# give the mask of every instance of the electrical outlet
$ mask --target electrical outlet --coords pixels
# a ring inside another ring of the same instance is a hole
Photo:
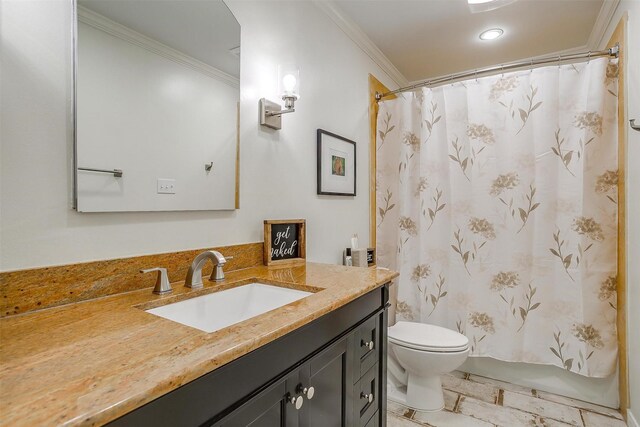
[[[158,178],[157,181],[157,193],[160,194],[175,194],[176,190],[176,180],[174,179],[164,179]]]

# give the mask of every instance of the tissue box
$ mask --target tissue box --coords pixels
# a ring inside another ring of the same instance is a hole
[[[351,265],[361,267],[366,267],[370,266],[375,265],[376,261],[375,252],[376,254],[375,248],[365,248],[353,250],[350,248],[346,248],[343,255],[345,260],[349,255],[351,258]]]

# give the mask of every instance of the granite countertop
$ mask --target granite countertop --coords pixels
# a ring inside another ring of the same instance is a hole
[[[0,319],[0,425],[101,425],[135,409],[189,382],[340,307],[395,278],[398,274],[389,270],[309,263],[289,268],[259,266],[227,273],[225,281],[216,283],[206,281],[204,289],[194,290],[184,287],[182,282],[172,283],[175,292],[165,296],[152,295],[150,288]],[[145,309],[227,288],[248,279],[316,292],[311,296],[216,332],[208,333],[146,313]]]

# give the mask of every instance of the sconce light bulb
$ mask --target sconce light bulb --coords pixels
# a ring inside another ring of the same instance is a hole
[[[283,77],[282,82],[284,90],[288,93],[292,93],[295,88],[297,81],[296,77],[292,74],[287,74]]]

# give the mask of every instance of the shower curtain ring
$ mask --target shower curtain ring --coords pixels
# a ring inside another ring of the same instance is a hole
[[[532,73],[533,69],[533,59],[530,59],[530,73]]]
[[[474,72],[475,80],[477,84],[478,82],[477,73],[477,69],[475,69]]]
[[[592,52],[590,50],[588,53],[588,64],[590,63],[591,55]]]
[[[504,64],[501,64],[502,77],[504,77]]]
[[[558,68],[562,67],[561,66],[561,55],[558,55]]]

